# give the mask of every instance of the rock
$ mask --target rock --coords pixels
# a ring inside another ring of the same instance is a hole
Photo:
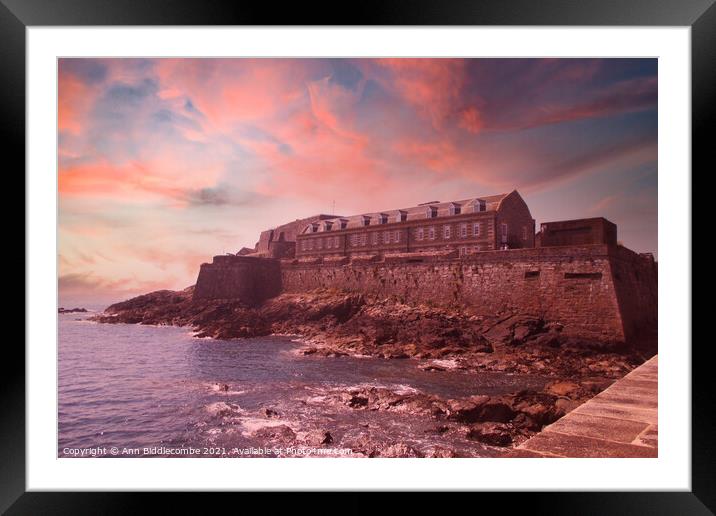
[[[278,425],[274,426],[269,426],[263,427],[255,431],[252,435],[257,438],[263,438],[269,440],[279,440],[282,442],[290,442],[295,440],[296,436],[295,432],[291,428],[286,425]]]
[[[437,446],[427,451],[427,452],[424,456],[427,458],[451,458],[458,457],[455,451],[443,447]]]
[[[482,405],[479,416],[479,421],[506,422],[511,420],[515,417],[516,413],[507,403],[500,401],[491,401]]]
[[[552,383],[545,387],[545,391],[558,396],[564,396],[574,398],[578,395],[581,390],[581,386],[575,382],[567,381],[558,381]]]
[[[88,311],[84,308],[78,308],[66,309],[62,307],[60,307],[59,306],[58,313],[62,314],[69,313],[83,313]]]
[[[487,422],[472,426],[466,433],[466,437],[470,439],[479,441],[486,444],[494,446],[509,446],[513,440],[510,426],[503,423]]]
[[[388,458],[413,458],[422,457],[421,453],[415,449],[403,443],[399,443],[390,445],[378,451],[378,456]]]
[[[276,411],[270,408],[264,408],[260,411],[265,417],[270,418],[276,418],[280,416],[280,414]]]
[[[368,401],[369,401],[367,397],[359,396],[355,396],[355,395],[350,397],[348,401],[348,405],[353,408],[358,408],[365,407],[368,405]]]
[[[448,419],[465,423],[481,421],[484,413],[483,408],[486,403],[490,400],[490,396],[478,396],[468,399],[455,399],[447,401],[448,411]]]
[[[329,444],[333,442],[333,438],[329,431],[323,430],[317,430],[310,432],[306,435],[305,440],[306,444],[313,446],[319,446],[325,444]]]
[[[560,398],[561,399],[556,400],[555,405],[556,409],[560,411],[565,414],[570,412],[582,404],[582,402],[573,400]]]

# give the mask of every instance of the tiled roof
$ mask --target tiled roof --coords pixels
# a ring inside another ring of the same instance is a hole
[[[330,227],[330,231],[364,227],[363,219],[369,216],[369,226],[379,225],[381,216],[387,216],[387,223],[400,222],[400,212],[405,213],[407,221],[426,219],[429,208],[437,209],[437,218],[451,215],[451,206],[456,205],[460,206],[461,214],[474,212],[474,205],[480,201],[485,201],[485,211],[496,211],[501,201],[509,194],[503,194],[446,202],[427,203],[412,207],[367,213],[344,217],[340,217],[313,222],[318,226],[317,232],[326,231],[326,222]],[[301,233],[312,233],[312,224],[308,224]],[[341,221],[346,221],[345,228],[341,226]]]

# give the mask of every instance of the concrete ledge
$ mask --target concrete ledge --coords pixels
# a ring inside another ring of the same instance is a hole
[[[597,457],[601,458],[618,457],[658,457],[658,355],[649,360],[596,396],[571,412],[516,448],[509,457]]]

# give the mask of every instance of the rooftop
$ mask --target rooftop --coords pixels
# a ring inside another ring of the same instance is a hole
[[[431,217],[438,217],[454,215],[461,213],[468,213],[484,211],[496,211],[504,198],[510,194],[505,193],[501,194],[446,202],[431,201],[411,207],[366,213],[344,217],[338,217],[315,222],[306,226],[302,233],[307,233],[356,228],[383,224],[416,220],[430,218],[427,212],[431,212]]]

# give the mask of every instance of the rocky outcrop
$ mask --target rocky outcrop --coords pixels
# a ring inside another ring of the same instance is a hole
[[[62,307],[58,307],[58,313],[60,314],[73,313],[86,313],[88,309],[82,308],[77,308],[66,309]]]
[[[213,300],[193,299],[193,287],[180,291],[158,291],[115,304],[93,319],[99,322],[189,326],[195,328],[196,336],[226,339],[282,334],[299,336],[305,343],[300,353],[327,356],[351,355],[390,358],[450,359],[461,370],[533,374],[572,379],[595,377],[619,378],[653,354],[656,349],[631,349],[599,341],[593,341],[562,335],[560,321],[547,321],[536,316],[518,315],[491,319],[465,315],[461,312],[421,305],[407,305],[393,300],[373,298],[358,294],[324,290],[301,294],[283,294],[253,308],[234,300]],[[425,369],[442,370],[442,366],[435,364],[421,364]],[[562,385],[555,394],[559,395],[568,386]]]
[[[554,387],[565,382],[555,382],[547,386],[544,391],[525,390],[512,394],[493,396],[482,395],[456,399],[445,399],[419,392],[396,392],[387,388],[363,386],[332,393],[326,396],[326,401],[336,403],[354,410],[401,412],[416,418],[431,418],[440,423],[434,429],[435,433],[443,435],[458,433],[469,439],[493,446],[506,446],[525,440],[544,427],[565,415],[568,409],[559,401],[566,400],[579,405],[610,384],[609,381],[586,381],[582,383],[574,383],[577,387],[560,396],[554,393]],[[372,449],[366,450],[365,443],[357,443],[356,451],[373,456],[383,456],[384,451]]]

